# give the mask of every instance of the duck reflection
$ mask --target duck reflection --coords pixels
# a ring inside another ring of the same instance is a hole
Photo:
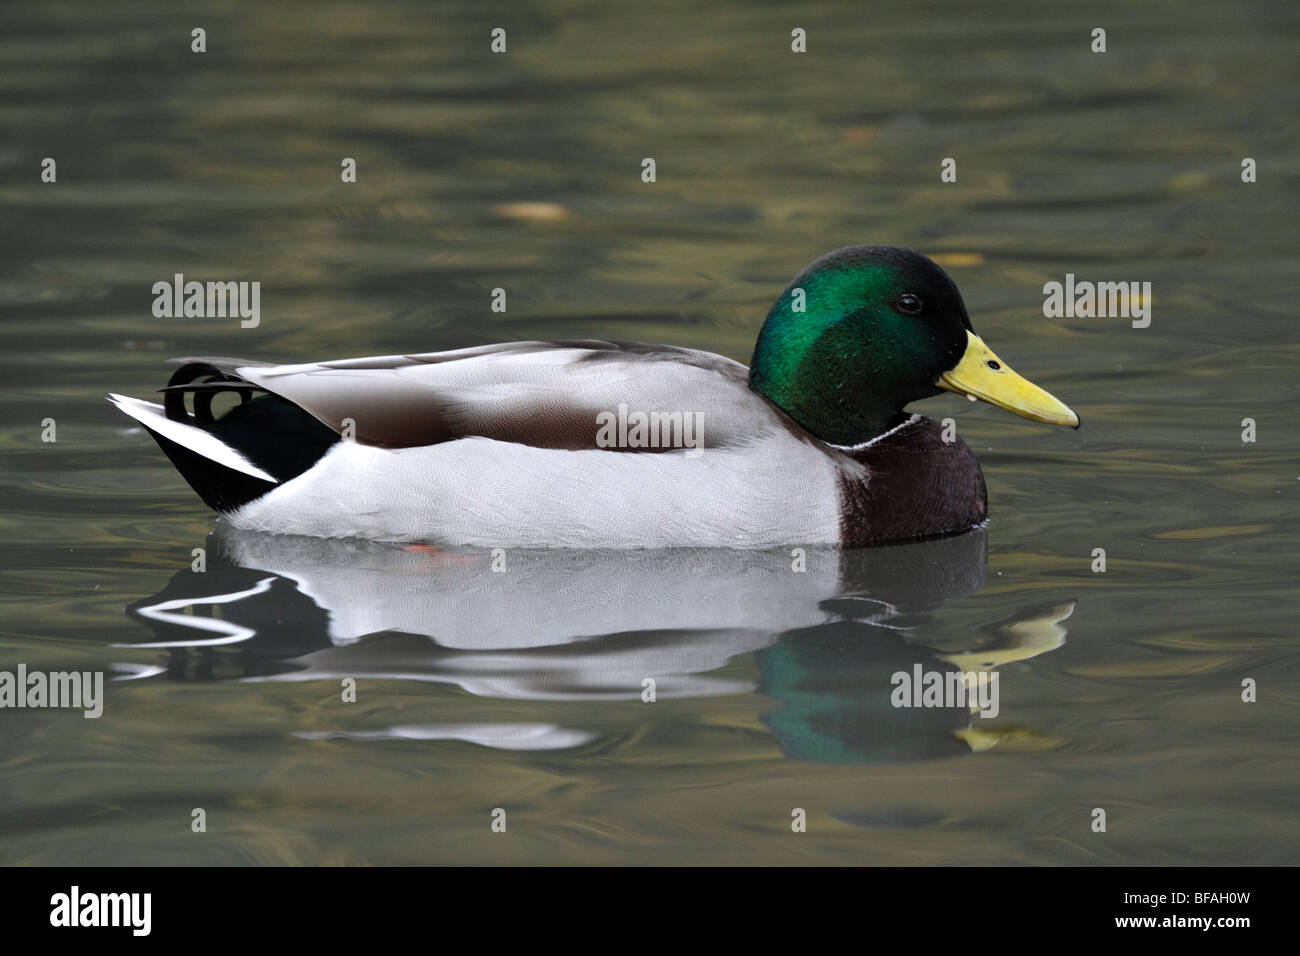
[[[790,758],[827,762],[897,761],[971,752],[972,709],[968,700],[923,707],[893,706],[891,677],[900,672],[968,673],[1060,646],[1070,605],[1038,610],[1004,628],[997,642],[971,655],[947,654],[924,646],[925,627],[945,604],[980,590],[986,571],[986,541],[983,531],[926,543],[852,551],[823,549],[753,552],[701,549],[646,551],[444,551],[436,548],[264,535],[222,527],[208,537],[204,571],[183,568],[160,593],[129,606],[127,614],[151,628],[155,639],[123,646],[165,650],[166,664],[139,672],[183,680],[361,681],[406,680],[455,684],[471,694],[496,698],[561,701],[669,699],[760,692],[777,704],[762,719]],[[591,732],[539,724],[473,725],[412,725],[336,736],[357,738],[456,739],[509,749],[560,749],[591,741]],[[723,665],[746,653],[755,656],[758,680],[745,679]]]

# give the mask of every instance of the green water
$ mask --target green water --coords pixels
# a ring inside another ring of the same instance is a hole
[[[1300,661],[1296,646],[1297,376],[1297,12],[1285,3],[1112,3],[1071,10],[1033,3],[842,5],[536,3],[510,16],[466,4],[206,5],[202,12],[140,3],[8,5],[0,15],[0,333],[3,550],[0,554],[0,668],[104,670],[109,679],[99,720],[68,710],[0,710],[0,862],[11,864],[468,863],[1296,863]],[[805,263],[835,247],[865,240],[910,245],[942,261],[962,289],[976,329],[1002,357],[1080,412],[1081,430],[1051,429],[945,395],[914,410],[953,419],[984,465],[993,519],[984,534],[852,555],[813,551],[798,575],[787,552],[517,553],[496,573],[490,556],[239,536],[215,521],[149,439],[102,400],[108,390],[149,398],[176,355],[234,355],[283,362],[439,349],[524,338],[606,337],[698,346],[746,361],[770,301]],[[996,668],[999,715],[890,706],[891,674],[912,668]],[[261,321],[154,318],[151,286],[174,275],[262,282]],[[1065,278],[1152,282],[1151,320],[1043,317],[1043,284]],[[508,28],[508,53],[489,53],[492,27]],[[1108,53],[1089,52],[1094,26],[1108,29]],[[808,53],[790,53],[791,28],[807,29]],[[357,183],[340,183],[341,158],[357,159]],[[207,54],[189,52],[193,27],[207,29]],[[42,158],[57,159],[57,183],[39,182]],[[508,289],[508,312],[488,310],[495,287]],[[1258,183],[1241,182],[1242,158],[1258,161]],[[957,159],[957,183],[939,181],[944,157]],[[642,158],[656,159],[657,183],[641,182]],[[657,701],[642,702],[643,678],[657,679]]]

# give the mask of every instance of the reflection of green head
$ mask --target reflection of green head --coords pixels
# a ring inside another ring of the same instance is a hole
[[[928,650],[905,642],[894,629],[853,621],[840,621],[785,632],[776,644],[757,653],[761,692],[781,703],[780,707],[760,718],[780,739],[783,752],[791,758],[831,764],[891,762],[959,755],[970,751],[954,733],[970,725],[970,710],[964,707],[895,708],[891,701],[893,673],[910,672],[918,662],[927,670],[952,670]]]
[[[774,304],[759,335],[750,368],[750,385],[812,434],[834,444],[857,444],[880,434],[904,420],[903,409],[909,402],[939,394],[938,377],[956,366],[966,349],[970,322],[957,287],[938,265],[913,250],[890,246],[864,245],[841,248],[813,262],[790,283]]]

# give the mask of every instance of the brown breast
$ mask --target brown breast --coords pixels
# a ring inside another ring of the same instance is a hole
[[[958,534],[982,524],[987,516],[986,486],[977,459],[960,437],[945,443],[941,424],[919,415],[914,420],[863,449],[841,452],[867,467],[868,475],[862,478],[846,474],[840,477],[842,545],[849,548]]]

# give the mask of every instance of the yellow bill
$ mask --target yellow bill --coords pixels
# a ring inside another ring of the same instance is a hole
[[[980,337],[969,331],[966,351],[956,367],[942,374],[935,386],[987,402],[1034,421],[1079,427],[1079,419],[1076,413],[1049,393],[1020,376],[994,354]]]

